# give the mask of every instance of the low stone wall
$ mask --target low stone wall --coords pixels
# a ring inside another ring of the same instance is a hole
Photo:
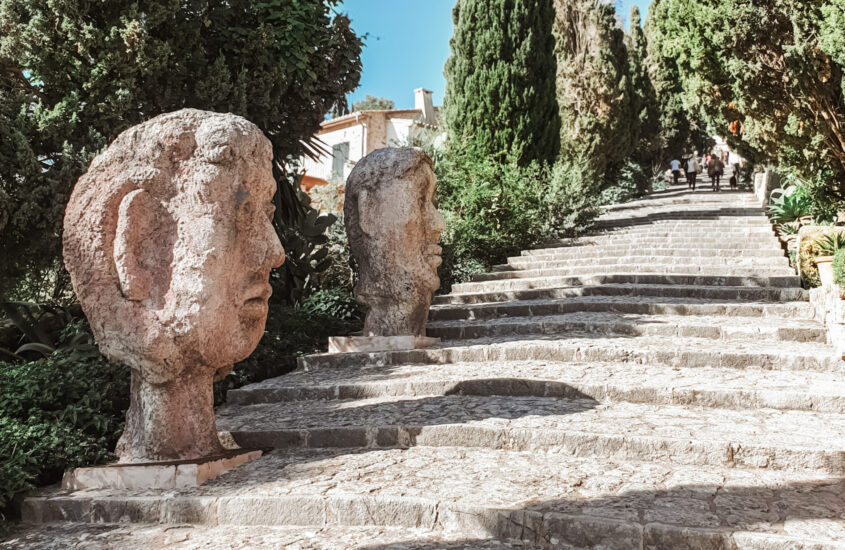
[[[842,298],[842,290],[837,286],[830,288],[821,287],[810,290],[810,301],[816,312],[816,318],[824,323],[828,331],[828,340],[845,359],[845,302]]]
[[[768,205],[771,192],[780,186],[780,176],[772,171],[768,170],[763,173],[756,173],[754,176],[754,193],[758,200],[760,205],[764,207]]]

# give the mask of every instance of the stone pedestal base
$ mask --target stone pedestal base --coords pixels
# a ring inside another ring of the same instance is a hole
[[[163,462],[113,464],[95,467],[79,468],[65,473],[62,483],[62,488],[71,491],[89,489],[177,489],[195,487],[229,470],[258,458],[263,454],[261,450],[246,451],[239,450],[201,459]]]
[[[386,336],[382,337],[329,337],[328,353],[342,353],[392,351],[425,348],[433,346],[441,342],[439,338],[408,336]]]

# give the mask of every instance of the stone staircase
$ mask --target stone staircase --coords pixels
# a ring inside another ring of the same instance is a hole
[[[751,194],[673,189],[607,210],[595,235],[552,243],[515,258],[434,300],[428,334],[444,339],[436,348],[398,352],[313,356],[301,359],[298,372],[228,392],[229,404],[218,412],[219,428],[240,446],[273,449],[260,459],[190,491],[49,491],[25,500],[24,520],[52,524],[17,538],[22,546],[88,541],[86,548],[436,548],[767,549],[845,549],[845,365],[833,351],[769,224]]]

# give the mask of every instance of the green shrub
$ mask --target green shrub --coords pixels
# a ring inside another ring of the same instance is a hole
[[[129,370],[110,363],[93,349],[88,353],[59,352],[39,360],[20,363],[0,363],[0,507],[6,504],[13,495],[36,486],[56,482],[66,469],[108,461],[114,457],[111,453],[123,428],[124,416],[129,400]]]
[[[818,238],[816,242],[819,255],[822,256],[832,256],[839,250],[845,248],[845,233],[839,231],[835,231],[830,233],[825,234]]]
[[[324,316],[345,321],[349,321],[363,318],[363,313],[360,306],[350,293],[340,289],[326,289],[317,291],[303,301],[302,307],[308,314],[318,316]]]
[[[438,180],[438,199],[447,227],[442,237],[443,263],[440,269],[441,289],[448,290],[452,284],[462,281],[473,274],[487,270],[523,249],[551,239],[583,231],[598,213],[595,197],[598,179],[583,159],[565,160],[550,168],[537,162],[522,167],[513,159],[501,164],[486,156],[472,153],[472,147],[467,147],[459,151],[451,150],[439,155],[436,165]]]
[[[810,203],[802,188],[798,186],[789,186],[784,189],[777,189],[773,190],[770,196],[770,203],[768,207],[768,213],[769,217],[773,222],[780,223],[784,223],[793,222],[809,214]]]
[[[834,253],[833,266],[834,282],[840,285],[845,285],[845,248],[840,248]]]
[[[649,179],[642,167],[631,161],[627,161],[618,167],[611,167],[605,175],[605,187],[601,192],[599,200],[601,205],[619,204],[633,200],[645,194],[649,187]]]

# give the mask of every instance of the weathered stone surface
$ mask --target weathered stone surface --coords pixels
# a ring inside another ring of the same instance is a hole
[[[432,162],[422,150],[411,148],[386,148],[375,151],[359,161],[347,180],[344,214],[351,250],[359,268],[360,280],[355,289],[356,298],[369,307],[364,326],[364,336],[425,336],[425,324],[433,293],[440,287],[436,269],[441,264],[439,241],[440,234],[446,227],[435,205],[436,180]]]
[[[76,185],[65,214],[64,255],[77,294],[102,352],[109,358],[132,368],[131,406],[127,414],[127,425],[116,451],[123,462],[187,459],[219,454],[223,450],[217,438],[213,413],[212,380],[229,372],[234,362],[249,356],[261,337],[266,319],[270,269],[281,264],[285,254],[270,222],[275,184],[272,174],[272,148],[257,126],[240,117],[187,109],[157,117],[124,132],[96,159]]]
[[[261,457],[261,450],[231,452],[221,456],[192,460],[175,461],[166,463],[150,463],[142,464],[132,463],[80,468],[65,473],[62,483],[62,489],[70,491],[93,489],[137,489],[141,488],[162,489],[173,489],[196,486],[216,477],[233,468]]]

